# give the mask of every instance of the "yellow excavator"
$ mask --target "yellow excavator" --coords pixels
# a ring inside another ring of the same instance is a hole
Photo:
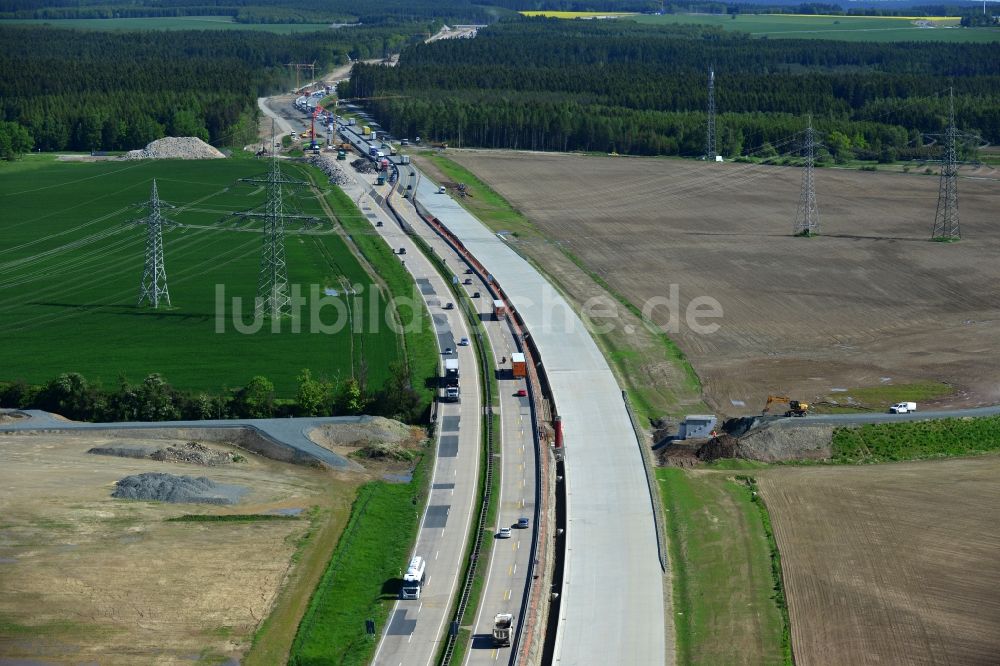
[[[786,396],[769,395],[765,406],[762,413],[768,414],[773,403],[787,404],[789,408],[783,415],[787,417],[802,417],[808,415],[809,404],[805,402],[797,400],[793,400]]]

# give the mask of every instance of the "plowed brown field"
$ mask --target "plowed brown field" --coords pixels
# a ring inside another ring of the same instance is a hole
[[[943,405],[967,406],[1000,402],[1000,354],[1000,306],[996,289],[1000,273],[1000,173],[986,168],[959,183],[963,242],[950,244],[929,242],[937,199],[938,177],[927,175],[823,169],[816,171],[822,236],[807,239],[791,237],[802,169],[676,160],[504,152],[455,151],[450,157],[480,176],[541,229],[637,306],[670,296],[672,284],[679,288],[680,329],[671,333],[702,378],[708,402],[721,413],[757,412],[770,392],[814,399],[836,389],[941,380],[959,388]],[[711,335],[697,334],[682,322],[689,302],[700,295],[717,299],[724,311],[719,330]],[[667,306],[652,310],[651,318],[663,327],[671,321]]]
[[[1000,524],[999,456],[860,467],[819,467],[774,469],[757,473],[758,483],[769,510],[781,557],[792,630],[792,643],[796,664],[996,664],[1000,649]]]

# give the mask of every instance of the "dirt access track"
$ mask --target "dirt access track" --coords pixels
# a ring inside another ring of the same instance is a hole
[[[786,467],[757,472],[758,486],[769,510],[780,554],[791,623],[792,645],[796,664],[995,664],[1000,653],[1000,557],[1000,484],[1000,455],[974,458],[851,467]]]
[[[670,300],[672,285],[678,294],[679,325],[664,303],[650,310],[651,319],[668,330],[700,375],[709,406],[726,415],[758,413],[771,392],[809,399],[829,395],[831,390],[935,380],[955,385],[956,393],[939,406],[973,406],[1000,403],[1000,354],[1000,305],[995,292],[1000,273],[1000,226],[995,224],[1000,188],[997,172],[989,169],[959,181],[963,242],[930,243],[939,179],[930,175],[821,169],[815,174],[822,236],[798,239],[791,235],[802,173],[799,168],[652,158],[633,158],[497,151],[449,150],[449,157],[474,172],[524,214],[552,241],[549,252],[569,251],[615,290],[640,308],[656,299]],[[724,316],[700,321],[721,326],[712,334],[699,334],[685,324],[685,313],[692,299],[705,296],[718,300]],[[535,259],[547,250],[531,247]]]
[[[239,453],[246,461],[210,467],[85,453],[93,446],[138,446],[157,448],[187,441],[114,437],[20,434],[0,437],[0,662],[26,664],[146,664],[237,663],[247,651],[255,630],[268,614],[293,565],[293,555],[311,524],[305,513],[313,506],[321,507],[320,515],[345,515],[357,483],[340,490],[335,472],[272,461],[224,444],[211,443],[211,449]],[[236,505],[177,504],[112,499],[115,481],[144,471],[201,477],[250,489]],[[246,514],[302,511],[301,519],[248,522],[166,522],[185,514]]]

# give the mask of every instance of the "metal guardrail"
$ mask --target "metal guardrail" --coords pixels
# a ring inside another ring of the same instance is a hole
[[[508,304],[510,314],[507,320],[512,329],[516,346],[528,357],[528,373],[529,397],[534,433],[533,439],[536,452],[535,525],[527,574],[528,580],[534,580],[539,566],[545,568],[542,539],[547,533],[545,516],[542,510],[547,491],[546,478],[548,473],[547,452],[543,451],[538,430],[539,408],[537,392],[544,391],[539,377],[545,371],[534,363],[535,354],[528,342],[526,333],[523,329],[516,311],[500,287],[488,277],[488,272],[457,238],[414,198],[413,202],[418,213],[444,242],[462,257],[483,283],[493,298],[499,298]],[[530,600],[539,596],[540,586],[529,584],[525,590],[522,606],[524,613],[515,630],[509,663],[514,664],[525,655],[526,645],[522,643],[523,634],[534,609],[530,604]]]
[[[486,462],[483,480],[484,484],[476,533],[462,590],[453,620],[454,626],[461,626],[478,569],[486,523],[492,497],[492,485],[494,470],[493,412],[491,383],[488,378],[490,368],[488,367],[482,328],[478,321],[478,314],[465,299],[459,298],[465,316],[473,325],[473,333],[480,362],[485,402],[485,425],[486,429],[485,448]],[[450,666],[457,642],[458,636],[456,631],[449,631],[443,655],[440,663],[444,666]],[[455,284],[451,283],[452,291],[460,295]],[[419,239],[422,246],[424,240]]]
[[[667,558],[665,538],[665,516],[655,477],[652,470],[652,465],[648,458],[649,454],[644,445],[645,436],[639,426],[633,411],[627,392],[622,390],[622,396],[631,423],[634,430],[649,488],[654,514],[654,519],[659,559],[662,571],[667,572]]]

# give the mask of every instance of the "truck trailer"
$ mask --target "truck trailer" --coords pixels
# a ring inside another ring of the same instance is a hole
[[[526,363],[524,353],[511,353],[512,370],[513,378],[522,378],[526,377]]]

